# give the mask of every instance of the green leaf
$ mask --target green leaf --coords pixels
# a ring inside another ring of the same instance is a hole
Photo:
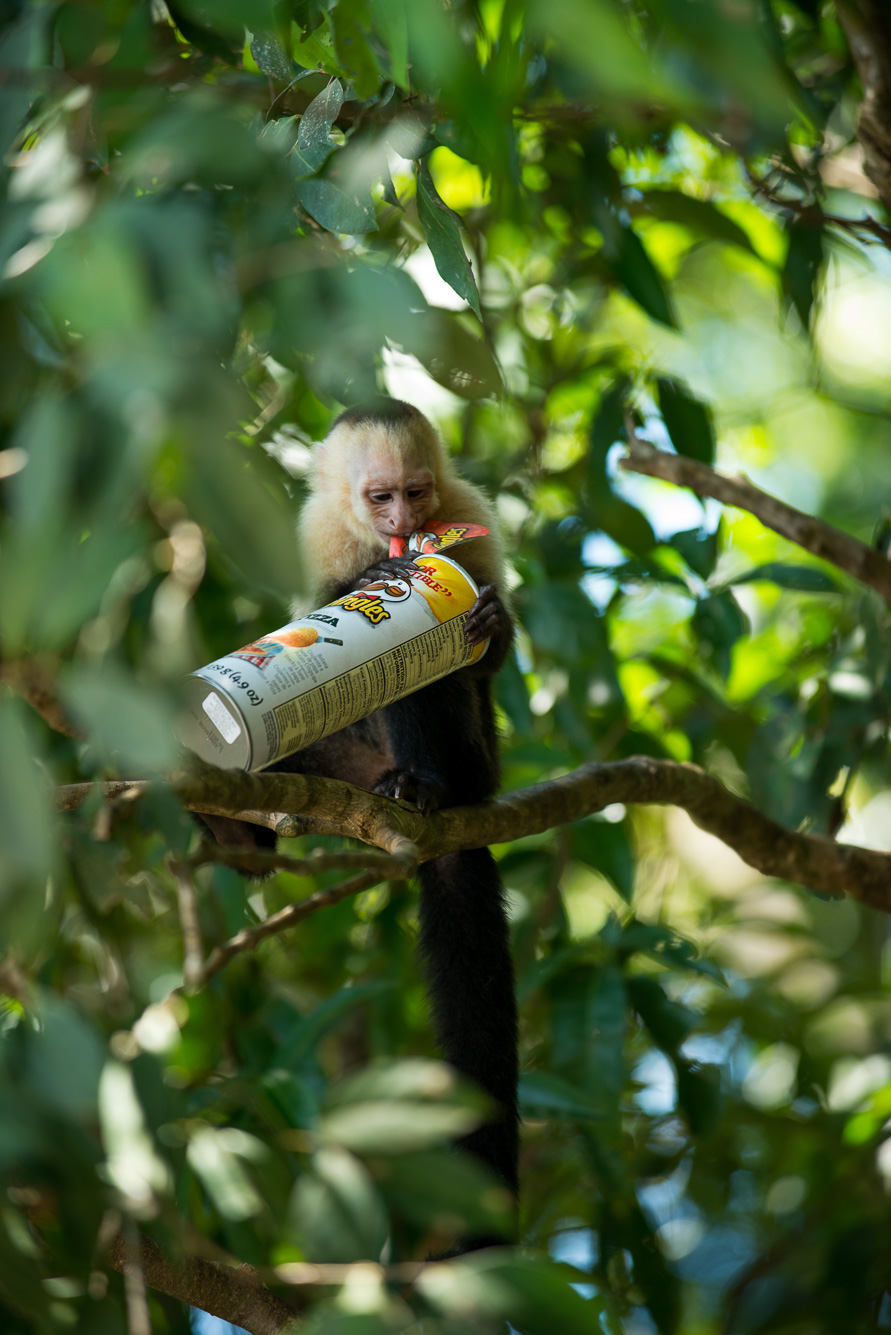
[[[295,193],[300,203],[313,218],[328,230],[337,234],[358,235],[377,230],[377,220],[373,202],[369,193],[350,192],[330,179],[317,178],[295,182]]]
[[[692,1133],[697,1136],[707,1136],[719,1126],[723,1105],[720,1070],[716,1065],[706,1065],[675,1058],[675,1064],[677,1076],[678,1102],[685,1114]]]
[[[408,59],[408,29],[405,0],[370,0],[369,8],[375,28],[382,40],[388,56],[391,76],[400,88],[407,90],[409,86]]]
[[[199,1178],[218,1211],[225,1219],[237,1221],[246,1220],[263,1212],[264,1203],[244,1163],[266,1156],[268,1152],[260,1140],[237,1128],[204,1125],[198,1127],[191,1136],[187,1152],[188,1163]]]
[[[280,1058],[281,1065],[288,1069],[299,1066],[318,1043],[343,1020],[366,1002],[392,989],[395,984],[391,980],[379,979],[360,985],[343,987],[322,1001],[298,1024]]]
[[[656,545],[656,539],[650,524],[643,514],[613,491],[606,467],[608,452],[616,442],[625,440],[625,409],[630,388],[629,382],[623,377],[606,388],[591,423],[587,464],[586,510],[593,527],[599,528],[622,546],[638,555],[644,555]]]
[[[695,398],[677,381],[669,379],[658,379],[660,410],[673,445],[679,453],[711,465],[715,456],[715,436],[710,411],[705,404]]]
[[[729,674],[731,663],[731,652],[734,644],[748,630],[748,621],[729,590],[703,598],[697,603],[692,620],[693,627],[700,640],[700,648],[707,655],[713,658],[716,669],[725,677]]]
[[[234,34],[230,28],[226,35],[206,24],[190,17],[190,10],[197,9],[199,14],[204,14],[204,7],[185,3],[167,3],[167,9],[171,18],[179,31],[185,39],[199,50],[216,57],[231,65],[235,65],[237,61],[234,45]]]
[[[480,1099],[459,1083],[454,1071],[446,1063],[424,1058],[412,1058],[378,1062],[340,1081],[329,1095],[328,1104],[330,1108],[365,1102],[392,1099],[439,1102],[448,1101],[458,1106],[480,1107]]]
[[[548,989],[551,1000],[553,1060],[559,1074],[584,1090],[604,1119],[603,1140],[615,1140],[620,1134],[622,1092],[625,1082],[624,1050],[627,997],[622,969],[613,962],[597,966],[577,966],[569,973],[556,977]]]
[[[630,226],[617,224],[610,246],[605,245],[601,255],[602,262],[626,291],[655,321],[674,329],[678,327],[662,278],[649,256],[641,239]]]
[[[328,86],[312,100],[300,119],[297,142],[291,154],[290,165],[293,178],[298,182],[313,175],[320,169],[337,146],[330,135],[330,130],[341,110],[344,99],[343,87],[338,79],[332,79]]]
[[[634,857],[630,846],[625,822],[614,822],[591,817],[585,820],[576,822],[570,827],[570,844],[573,857],[596,871],[610,882],[626,902],[630,902],[633,890],[634,872]]]
[[[735,585],[763,580],[772,582],[783,588],[805,592],[818,593],[837,593],[841,591],[840,585],[834,577],[823,569],[815,566],[781,562],[769,562],[754,568],[740,575],[735,576],[727,583]]]
[[[393,1212],[423,1229],[434,1227],[441,1229],[444,1221],[455,1233],[472,1231],[509,1236],[513,1228],[511,1203],[504,1187],[497,1187],[491,1171],[472,1155],[449,1148],[397,1155],[373,1166],[379,1177],[379,1190]]]
[[[780,276],[784,294],[796,309],[805,330],[809,327],[811,313],[819,282],[820,271],[823,263],[823,228],[812,219],[800,220],[793,217],[787,220],[785,227],[788,240],[787,254]]]
[[[656,188],[644,189],[642,201],[631,205],[632,212],[648,213],[666,221],[678,223],[692,231],[719,241],[735,245],[753,252],[751,241],[746,231],[725,214],[712,202],[696,198],[677,190]]]
[[[421,347],[408,349],[416,354],[433,379],[464,399],[472,401],[500,393],[504,387],[499,367],[487,342],[471,333],[455,314],[432,309],[420,316],[419,323],[423,324],[424,342]]]
[[[123,670],[111,663],[89,668],[72,667],[62,679],[62,698],[71,715],[82,727],[90,744],[89,765],[111,765],[124,775],[153,773],[163,777],[175,766],[179,749],[175,736],[175,713],[172,700],[157,689],[138,682]]]
[[[386,1241],[388,1229],[387,1215],[374,1181],[365,1166],[351,1154],[332,1145],[317,1152],[313,1158],[313,1171],[298,1180],[290,1202],[290,1224],[309,1260],[346,1263],[366,1259],[377,1260]]]
[[[36,763],[40,755],[31,719],[20,701],[5,693],[0,698],[0,755],[3,763],[0,767],[0,901],[7,915],[17,900],[17,892],[29,883],[44,884],[53,864],[54,828],[49,794],[42,766]],[[34,924],[39,923],[42,910],[32,902]],[[17,908],[26,913],[29,906],[26,899]]]
[[[98,1035],[83,1016],[59,996],[47,993],[40,996],[36,1012],[40,1021],[40,1030],[28,1036],[24,1070],[25,1083],[30,1093],[41,1103],[82,1123],[96,1118],[98,1087],[104,1059],[104,1046]]]
[[[522,606],[524,623],[537,649],[550,653],[566,664],[588,665],[592,668],[611,663],[611,656],[602,620],[577,583],[556,582],[534,585],[523,590]]]
[[[703,580],[708,579],[714,570],[718,547],[716,534],[710,533],[703,529],[691,529],[673,534],[670,540],[670,545],[679,552],[688,567]]]
[[[547,1117],[588,1120],[602,1118],[602,1109],[583,1091],[567,1080],[546,1072],[523,1072],[519,1082],[519,1096],[522,1115],[526,1117]]]
[[[429,247],[439,274],[471,307],[479,319],[482,319],[479,296],[475,279],[461,240],[457,217],[437,193],[427,161],[423,160],[417,163],[417,200],[418,214]]]
[[[292,66],[290,58],[277,35],[271,32],[255,32],[250,43],[250,50],[254,60],[261,71],[280,83],[290,84],[292,74]]]
[[[385,139],[398,155],[410,160],[418,160],[429,154],[437,145],[437,140],[433,138],[426,125],[417,114],[410,110],[402,110],[386,128]]]
[[[430,1148],[471,1131],[480,1123],[479,1115],[470,1109],[438,1104],[421,1104],[381,1099],[337,1109],[322,1117],[319,1127],[320,1133],[358,1154],[397,1154]]]
[[[381,84],[381,76],[369,38],[369,34],[362,29],[352,8],[341,3],[332,7],[329,12],[335,53],[342,68],[350,75],[351,83],[360,99],[370,98]]]
[[[589,1335],[599,1328],[598,1318],[602,1305],[598,1297],[584,1298],[574,1290],[573,1284],[590,1282],[591,1277],[585,1272],[528,1257],[513,1258],[497,1250],[463,1258],[446,1266],[429,1267],[418,1279],[417,1288],[436,1309],[460,1322],[466,1328],[468,1312],[503,1320],[525,1335]]]
[[[650,976],[636,975],[627,978],[627,988],[630,1001],[658,1047],[667,1052],[674,1052],[696,1027],[697,1015],[688,1008],[670,999],[658,981]]]

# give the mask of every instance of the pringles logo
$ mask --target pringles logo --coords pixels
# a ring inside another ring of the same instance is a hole
[[[411,586],[408,580],[395,577],[390,579],[377,581],[370,583],[360,590],[352,592],[329,605],[342,607],[346,611],[357,611],[375,625],[392,618],[386,604],[403,602],[411,596]]]

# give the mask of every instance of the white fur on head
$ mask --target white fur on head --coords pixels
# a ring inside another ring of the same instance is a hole
[[[316,601],[323,601],[332,587],[350,580],[387,554],[387,544],[370,523],[361,488],[373,468],[395,464],[399,470],[416,466],[431,470],[438,496],[435,515],[449,521],[478,523],[492,529],[492,538],[477,539],[455,550],[454,557],[480,582],[493,582],[502,588],[500,544],[497,537],[494,508],[479,489],[460,478],[442,446],[437,430],[419,410],[399,400],[384,400],[378,405],[349,409],[336,420],[323,443],[315,447],[309,495],[299,518],[298,534],[306,569],[315,571]]]

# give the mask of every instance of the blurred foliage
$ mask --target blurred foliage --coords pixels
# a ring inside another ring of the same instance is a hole
[[[0,695],[0,1068],[0,1325],[6,1335],[127,1330],[122,1280],[100,1270],[108,1224],[129,1216],[172,1252],[198,1235],[241,1262],[400,1260],[443,1248],[464,1227],[497,1225],[505,1202],[481,1170],[447,1145],[486,1110],[432,1061],[409,889],[387,885],[331,908],[229,965],[202,994],[184,1000],[176,886],[164,859],[194,838],[189,820],[164,797],[54,817],[51,786],[84,778],[165,773],[180,675],[284,621],[285,598],[301,586],[292,533],[307,450],[341,407],[383,388],[429,411],[468,475],[498,496],[523,632],[499,683],[507,788],[545,779],[583,761],[644,754],[696,761],[785,823],[889,847],[889,623],[877,599],[741,515],[616,469],[627,411],[655,443],[749,473],[765,488],[868,541],[889,507],[890,257],[848,223],[881,214],[854,139],[860,89],[832,4],[807,0],[285,0],[5,2],[0,9],[0,340],[0,663],[34,664],[90,735],[87,746],[55,734],[6,689]],[[368,1283],[317,1302],[309,1331],[540,1332],[835,1335],[891,1325],[891,1023],[885,919],[757,876],[677,813],[617,808],[497,851],[510,893],[522,1014],[524,1133],[521,1251],[469,1259],[405,1294]],[[282,874],[258,889],[221,867],[199,874],[201,928],[207,947],[322,882]],[[153,1331],[186,1332],[187,1312],[151,1294]]]

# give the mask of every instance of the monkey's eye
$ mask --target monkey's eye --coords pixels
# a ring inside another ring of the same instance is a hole
[[[407,494],[410,500],[423,499],[426,494],[426,488],[418,488],[416,489],[410,489]]]
[[[368,495],[371,503],[377,505],[389,503],[392,499],[392,493],[376,493]]]

